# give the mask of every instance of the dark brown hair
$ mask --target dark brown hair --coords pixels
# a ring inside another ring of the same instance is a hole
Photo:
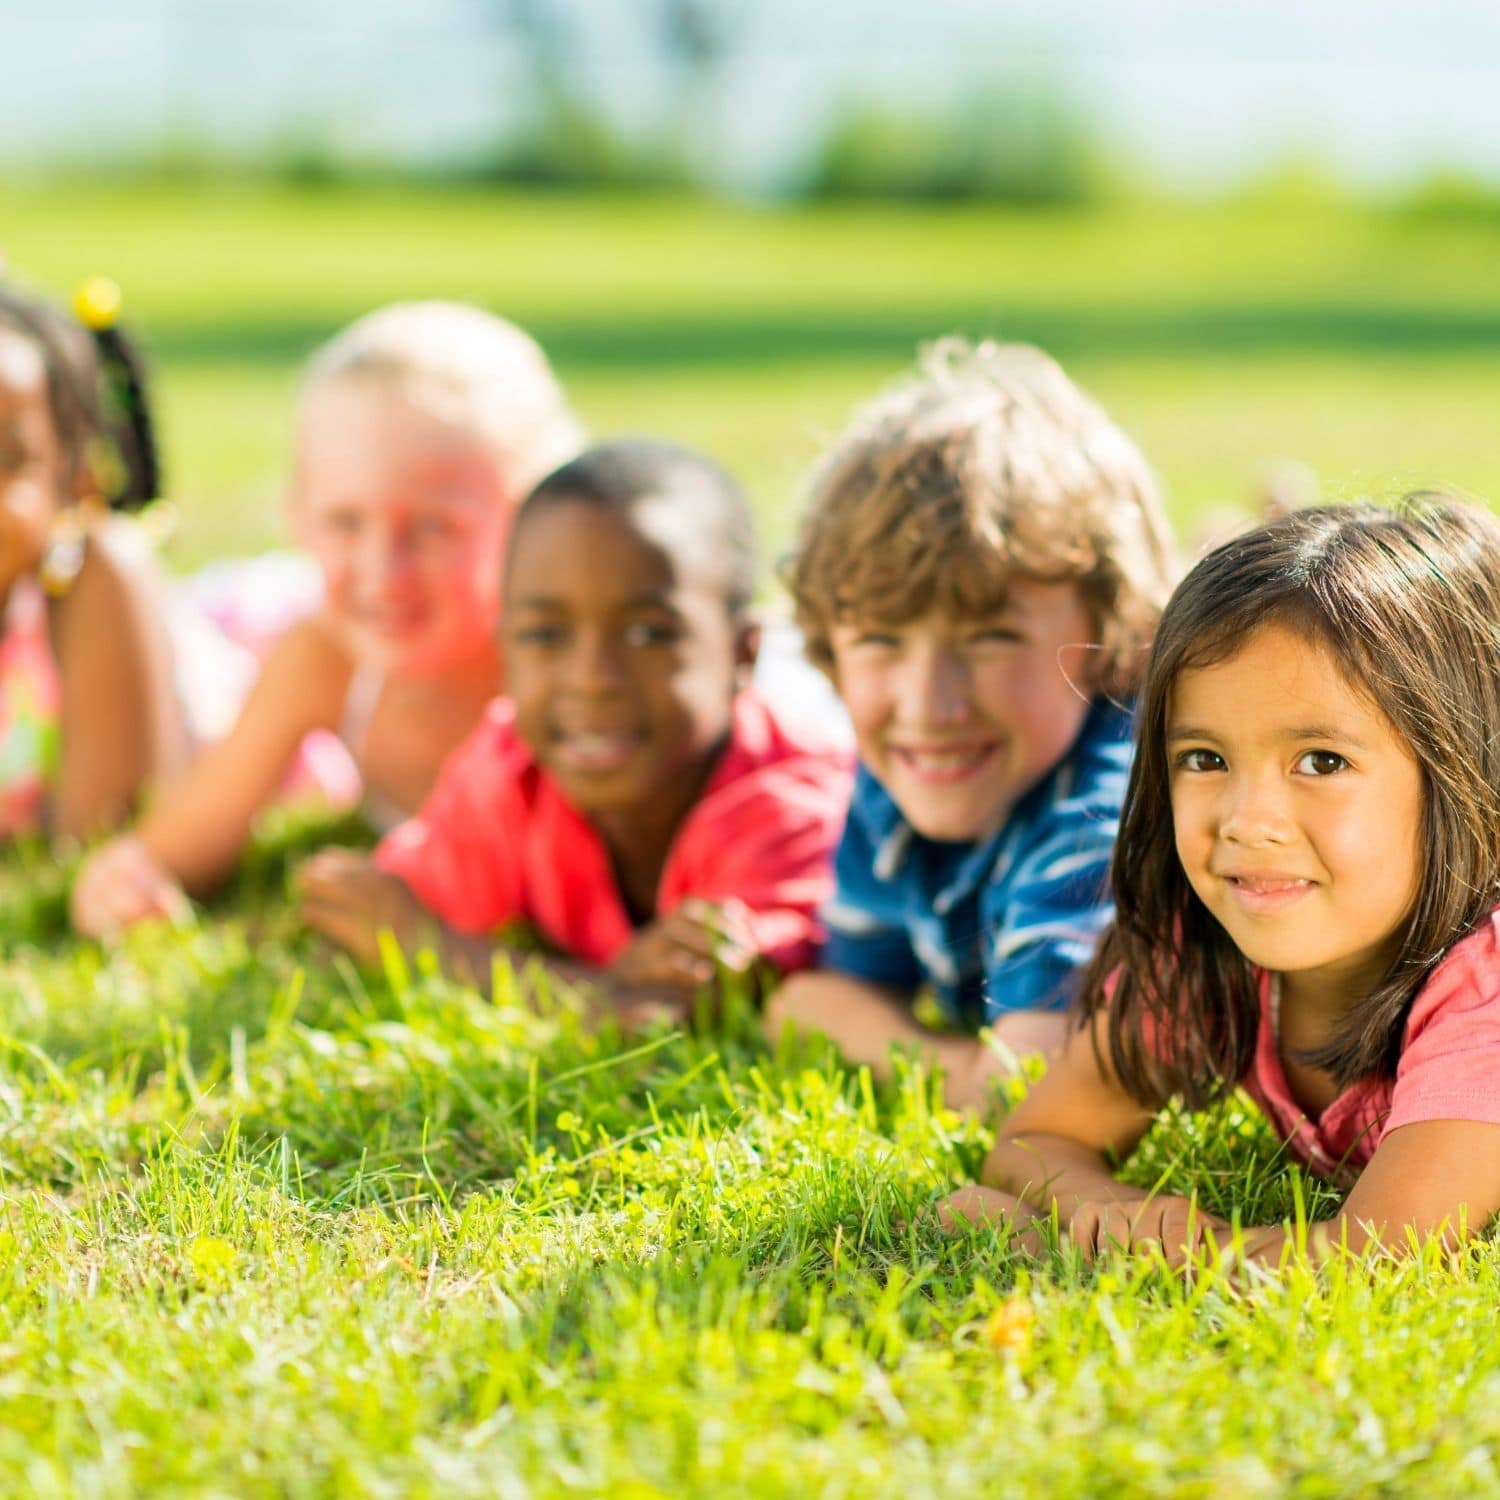
[[[1388,972],[1324,1045],[1304,1060],[1329,1070],[1342,1088],[1365,1076],[1393,1076],[1410,1003],[1442,955],[1500,899],[1500,522],[1476,505],[1437,495],[1412,495],[1392,509],[1368,504],[1322,507],[1291,513],[1226,542],[1196,565],[1168,602],[1150,654],[1138,709],[1137,744],[1111,873],[1116,917],[1084,979],[1083,1017],[1106,1014],[1109,1064],[1129,1093],[1149,1104],[1177,1095],[1198,1108],[1235,1087],[1253,1059],[1259,1020],[1257,985],[1251,965],[1194,894],[1175,851],[1166,742],[1169,697],[1180,672],[1229,659],[1263,626],[1274,622],[1321,644],[1407,743],[1423,771],[1422,872],[1415,904]]]
[[[827,671],[832,665],[830,631],[851,617],[901,625],[935,608],[960,619],[1000,609],[1014,577],[1075,585],[1093,624],[1099,650],[1091,680],[1108,696],[1131,696],[1138,683],[1150,637],[1175,575],[1173,550],[1154,480],[1137,447],[1052,359],[1033,347],[949,338],[924,351],[918,372],[859,410],[816,472],[797,551],[783,570],[810,657]]]
[[[159,496],[161,484],[160,465],[144,362],[133,340],[116,325],[92,332],[49,302],[10,284],[0,284],[0,328],[10,329],[37,347],[46,369],[51,416],[71,477],[87,463],[104,500],[113,507],[132,510]]]

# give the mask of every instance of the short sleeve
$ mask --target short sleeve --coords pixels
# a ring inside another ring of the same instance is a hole
[[[922,985],[926,976],[913,948],[909,930],[895,902],[895,894],[875,873],[877,851],[865,824],[852,808],[834,855],[833,893],[821,911],[827,936],[819,960],[821,966],[902,991],[914,991]]]
[[[1061,1010],[1071,1001],[1078,977],[1113,915],[1108,888],[1109,866],[1118,825],[1118,805],[1101,807],[1093,798],[1074,798],[1057,803],[1039,837],[1014,856],[1003,883],[982,906],[991,925],[986,955],[985,1024],[1013,1010]]]
[[[807,756],[744,776],[715,793],[696,809],[663,882],[663,913],[689,898],[739,901],[746,910],[748,927],[756,951],[785,973],[812,963],[822,934],[818,913],[832,890],[831,857],[847,804],[850,774],[841,756]]]
[[[379,867],[400,877],[427,908],[450,925],[470,934],[483,934],[524,915],[524,877],[522,857],[526,806],[521,782],[527,763],[505,722],[489,715],[445,763],[434,789],[418,813],[385,836],[376,852]]]
[[[1384,1131],[1415,1123],[1438,1120],[1459,1120],[1500,1125],[1500,959],[1492,917],[1481,930],[1459,945],[1437,969],[1413,1004]]]

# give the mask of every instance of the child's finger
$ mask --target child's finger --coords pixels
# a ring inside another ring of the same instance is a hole
[[[672,929],[674,938],[680,934],[684,944],[721,966],[735,972],[744,972],[753,962],[755,955],[748,936],[748,923],[738,914],[745,910],[740,902],[717,904],[701,899],[686,901],[673,916],[683,918],[681,925]]]
[[[350,850],[332,847],[320,850],[302,863],[296,874],[296,882],[299,888],[324,887],[346,884],[351,878],[363,873],[370,867],[367,857]]]
[[[1080,1252],[1086,1261],[1092,1262],[1099,1251],[1102,1216],[1100,1205],[1089,1203],[1081,1206],[1073,1215],[1067,1227],[1066,1239],[1069,1244]]]
[[[339,904],[314,902],[301,909],[302,920],[308,927],[360,959],[371,959],[377,954],[378,946],[374,933],[364,921]]]
[[[999,1190],[975,1184],[971,1184],[946,1197],[938,1206],[938,1219],[944,1229],[950,1231],[964,1224],[993,1224],[1011,1222],[1017,1217],[1021,1206],[1015,1197]]]

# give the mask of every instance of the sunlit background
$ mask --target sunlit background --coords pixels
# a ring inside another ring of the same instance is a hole
[[[181,566],[278,542],[295,373],[306,352],[345,320],[385,300],[419,294],[471,298],[516,319],[542,339],[595,432],[651,431],[705,446],[738,469],[754,493],[774,546],[788,541],[807,464],[853,403],[909,362],[919,341],[950,331],[1036,340],[1060,357],[1143,442],[1189,539],[1222,506],[1252,506],[1277,475],[1336,496],[1442,483],[1500,496],[1500,445],[1493,439],[1500,343],[1500,117],[1490,67],[1500,48],[1500,11],[1479,3],[1210,6],[1155,2],[794,0],[258,0],[0,0],[0,244],[12,270],[59,293],[101,271],[124,285],[130,318],[156,356]]]

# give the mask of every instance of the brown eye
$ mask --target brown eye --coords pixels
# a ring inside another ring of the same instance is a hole
[[[627,646],[639,649],[671,644],[679,638],[679,632],[675,626],[663,622],[645,621],[636,621],[626,626],[623,632],[622,639]]]
[[[514,644],[539,649],[554,649],[563,644],[567,636],[566,627],[556,624],[538,623],[514,628],[511,638]]]
[[[1202,773],[1222,771],[1227,768],[1224,758],[1216,752],[1201,748],[1192,748],[1180,752],[1175,758],[1174,764],[1176,768],[1190,772]]]
[[[1298,760],[1297,765],[1298,773],[1318,777],[1324,777],[1336,774],[1349,766],[1347,760],[1337,753],[1324,750],[1312,750],[1304,753]]]

